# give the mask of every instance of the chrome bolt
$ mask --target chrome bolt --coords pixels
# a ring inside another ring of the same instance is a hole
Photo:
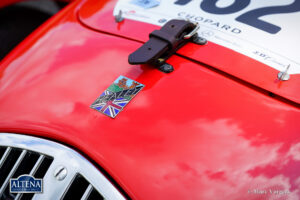
[[[173,71],[174,71],[174,69],[172,65],[165,63],[163,64],[159,67],[162,72],[169,73]]]
[[[283,72],[279,72],[278,75],[278,79],[282,81],[286,81],[289,80],[290,76],[289,74]]]
[[[124,20],[124,16],[123,18],[122,13],[123,15],[122,10],[121,11],[120,9],[118,14],[113,17],[115,17],[115,21],[118,23],[123,21]]]
[[[287,70],[278,73],[278,77],[279,81],[285,81],[289,80],[290,76],[288,73],[287,73],[290,67],[290,64],[289,64],[286,69]]]
[[[161,23],[165,23],[167,20],[163,18],[161,20],[160,18],[158,22]]]
[[[62,166],[58,166],[55,170],[54,173],[54,177],[59,181],[60,181],[64,180],[67,175],[68,172],[67,171],[66,167]]]
[[[207,42],[208,41],[204,38],[197,36],[195,36],[192,40],[192,42],[200,45],[205,45]]]

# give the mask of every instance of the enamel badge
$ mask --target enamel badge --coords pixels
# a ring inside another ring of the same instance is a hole
[[[143,89],[144,85],[137,82],[126,77],[122,76],[119,77],[119,78],[114,81],[114,83],[109,86],[93,103],[90,107],[110,117],[115,118],[123,109],[133,98],[135,95]]]

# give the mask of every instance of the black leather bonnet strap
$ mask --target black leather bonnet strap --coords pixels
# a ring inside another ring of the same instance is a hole
[[[149,36],[150,39],[138,49],[134,52],[130,54],[128,60],[130,64],[152,64],[157,65],[158,59],[161,58],[166,59],[169,57],[181,47],[190,40],[183,37],[193,31],[197,26],[193,23],[188,21],[182,20],[171,20],[165,24],[160,30],[154,30]]]

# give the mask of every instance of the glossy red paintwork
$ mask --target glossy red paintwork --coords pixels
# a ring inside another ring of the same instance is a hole
[[[278,71],[264,64],[234,51],[212,43],[199,47],[200,46],[192,43],[185,46],[177,52],[179,54],[208,65],[255,85],[265,89],[271,92],[295,102],[295,103],[300,104],[300,95],[299,91],[300,79],[300,75],[291,75],[290,81],[284,82],[279,82],[277,79]],[[148,40],[149,36],[149,33],[155,29],[159,29],[158,26],[147,24],[126,19],[121,24],[116,24],[112,13],[114,5],[118,0],[106,1],[101,1],[101,3],[97,0],[87,0],[79,11],[79,18],[83,23],[92,28],[99,31],[108,32],[125,37],[144,42]],[[103,23],[104,20],[107,23]]]
[[[76,16],[77,3],[74,3],[34,33],[12,52],[0,65],[0,131],[22,133],[40,136],[66,143],[83,152],[105,169],[126,192],[131,198],[147,200],[160,199],[213,199],[299,199],[300,181],[300,111],[299,107],[269,96],[263,91],[208,66],[193,62],[175,55],[170,58],[169,63],[175,67],[175,71],[169,74],[164,74],[151,66],[143,65],[132,66],[127,63],[128,55],[142,44],[137,42],[91,30],[78,23]],[[142,83],[145,87],[125,108],[114,120],[88,107],[120,74]],[[289,194],[270,194],[269,190],[289,191]],[[254,189],[262,191],[266,190],[268,194],[254,194]]]

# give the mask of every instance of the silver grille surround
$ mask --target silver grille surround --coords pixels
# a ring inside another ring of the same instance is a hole
[[[24,135],[8,133],[0,133],[0,146],[18,148],[24,150],[32,151],[53,157],[54,159],[52,163],[46,173],[43,179],[43,193],[39,194],[35,194],[32,199],[37,200],[43,199],[44,200],[48,200],[61,199],[65,194],[72,182],[74,178],[77,174],[81,174],[90,184],[86,191],[83,195],[87,195],[93,186],[106,200],[125,200],[125,198],[97,168],[81,155],[75,151],[70,148],[55,142],[35,137]],[[54,175],[56,169],[63,166],[67,169],[67,176],[62,180],[57,180]],[[1,159],[0,164],[1,166]]]

